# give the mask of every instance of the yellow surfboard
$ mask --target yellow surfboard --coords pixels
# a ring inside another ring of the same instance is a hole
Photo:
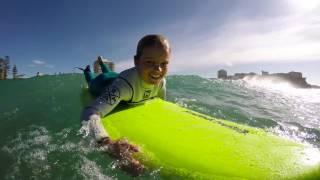
[[[172,179],[178,178],[185,179],[290,179],[320,178],[320,153],[318,149],[267,133],[263,130],[233,123],[225,120],[216,119],[181,107],[175,104],[158,99],[154,99],[149,101],[142,105],[121,107],[103,119],[103,125],[113,139],[126,138],[131,142],[141,147],[141,151],[137,156],[144,164],[151,168],[159,169],[162,176]]]

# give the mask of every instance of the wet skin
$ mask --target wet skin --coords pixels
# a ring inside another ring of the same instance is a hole
[[[145,168],[140,162],[133,157],[133,153],[139,152],[139,150],[137,146],[128,143],[127,139],[112,140],[108,138],[107,138],[100,142],[102,146],[105,145],[107,146],[107,150],[108,154],[112,156],[118,160],[118,162],[117,166],[124,170],[129,174],[133,176],[138,176],[143,173],[143,172]]]

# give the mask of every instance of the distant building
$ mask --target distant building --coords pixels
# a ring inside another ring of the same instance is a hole
[[[292,72],[294,71],[288,73],[290,78],[295,79],[302,79],[303,77],[302,78],[302,73],[300,72]]]
[[[262,71],[262,75],[269,75],[269,72],[265,71]]]
[[[227,79],[228,78],[227,73],[227,71],[222,69],[223,70],[219,70],[218,72],[218,76],[216,76],[220,79]]]
[[[235,73],[233,77],[235,77],[232,79],[242,79],[249,74],[245,73]]]
[[[113,62],[106,59],[103,59],[104,64],[106,64],[113,72],[115,68],[115,66]],[[101,70],[98,60],[96,60],[93,65],[94,69],[94,73],[101,73]]]

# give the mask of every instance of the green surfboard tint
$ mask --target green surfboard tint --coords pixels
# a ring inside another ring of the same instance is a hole
[[[141,152],[137,156],[144,164],[151,168],[160,169],[161,175],[167,179],[175,179],[180,177],[182,179],[310,179],[315,179],[320,177],[320,153],[318,149],[294,142],[271,134],[259,129],[237,124],[223,120],[216,119],[181,107],[172,103],[156,99],[137,106],[123,108],[117,110],[103,119],[103,124],[113,139],[126,138],[132,143],[136,144],[141,147]]]

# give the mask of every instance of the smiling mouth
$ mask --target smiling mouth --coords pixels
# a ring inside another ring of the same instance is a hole
[[[161,75],[157,74],[159,75],[152,74],[149,76],[153,79],[160,79],[161,77]]]

